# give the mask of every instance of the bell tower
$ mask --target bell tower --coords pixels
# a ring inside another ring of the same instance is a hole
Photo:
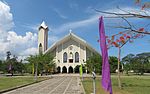
[[[48,47],[48,30],[49,30],[47,25],[46,25],[44,21],[43,21],[41,25],[39,26],[38,31],[39,29],[38,34],[38,49],[39,53],[42,53],[46,51]]]

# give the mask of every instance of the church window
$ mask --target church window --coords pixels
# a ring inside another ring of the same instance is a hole
[[[73,63],[73,54],[74,53],[70,52],[69,57],[69,63]]]
[[[66,51],[63,55],[63,62],[66,63],[67,61],[67,55]]]
[[[70,59],[73,59],[73,54],[74,53],[70,52],[70,57],[69,55]]]
[[[79,53],[77,51],[75,54],[75,62],[79,62]]]

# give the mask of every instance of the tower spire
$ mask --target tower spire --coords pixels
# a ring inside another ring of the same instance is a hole
[[[47,25],[46,25],[44,21],[43,21],[39,27],[38,38],[38,47],[39,53],[42,53],[46,51],[48,47],[48,30],[49,30]]]
[[[40,24],[39,30],[41,28],[48,29],[48,27],[45,22],[46,21],[42,21],[41,26]]]

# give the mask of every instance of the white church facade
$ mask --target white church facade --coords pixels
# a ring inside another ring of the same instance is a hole
[[[54,56],[54,61],[56,64],[57,72],[60,73],[73,73],[78,72],[79,69],[77,69],[77,66],[80,66],[81,64],[85,65],[86,60],[91,56],[95,54],[99,54],[95,49],[90,46],[87,42],[71,32],[67,35],[63,37],[63,38],[56,42],[49,48],[48,47],[48,27],[44,22],[40,25],[38,35],[38,50],[43,52],[44,54],[49,52],[53,54]],[[76,68],[77,70],[75,70]]]

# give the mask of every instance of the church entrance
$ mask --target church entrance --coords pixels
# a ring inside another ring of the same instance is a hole
[[[62,69],[62,73],[67,73],[67,68],[64,66]]]
[[[70,66],[68,70],[69,70],[69,73],[73,73],[73,68]]]
[[[60,73],[61,71],[61,69],[59,65],[57,68],[57,73]]]

